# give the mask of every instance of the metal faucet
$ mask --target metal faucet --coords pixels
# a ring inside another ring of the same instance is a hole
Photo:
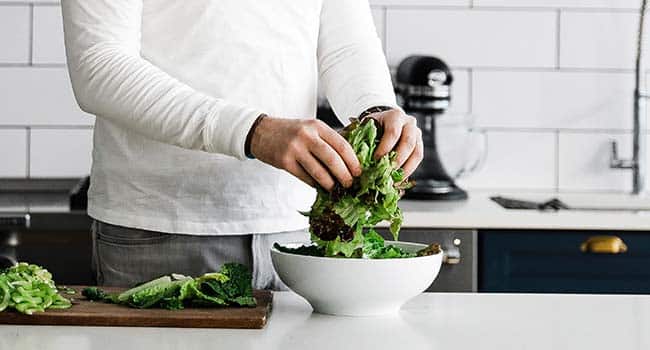
[[[632,159],[619,159],[616,140],[611,142],[611,152],[610,167],[617,169],[631,169],[633,173],[633,186],[632,193],[638,195],[643,194],[646,190],[647,159],[646,134],[646,100],[649,96],[647,93],[645,85],[645,71],[643,59],[645,16],[647,5],[647,0],[642,0],[640,11],[639,29],[638,31],[635,74],[634,107],[633,144],[633,155]]]

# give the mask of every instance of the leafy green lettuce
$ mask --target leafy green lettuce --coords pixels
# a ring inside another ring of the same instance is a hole
[[[416,257],[418,253],[409,253],[394,245],[385,245],[384,239],[374,230],[370,229],[365,235],[365,242],[362,250],[364,258],[377,259],[405,258]]]
[[[362,175],[356,178],[349,189],[337,184],[331,193],[319,187],[317,197],[310,212],[304,214],[310,218],[310,231],[313,243],[323,248],[326,256],[361,257],[364,253],[364,245],[368,237],[375,239],[379,237],[376,233],[370,237],[366,231],[382,221],[389,221],[391,234],[397,239],[403,218],[401,210],[397,205],[403,191],[410,184],[404,181],[404,172],[396,166],[397,155],[394,151],[376,160],[373,156],[381,137],[381,130],[374,119],[368,118],[362,121],[353,119],[351,124],[343,130],[342,134],[351,145],[362,167]]]

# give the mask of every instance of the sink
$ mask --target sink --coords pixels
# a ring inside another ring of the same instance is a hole
[[[546,195],[538,194],[510,194],[506,196],[498,195],[489,197],[502,207],[506,209],[527,210],[569,210],[592,211],[616,211],[631,212],[650,211],[650,198],[646,195],[638,196],[626,194],[596,193],[573,193],[569,194]]]

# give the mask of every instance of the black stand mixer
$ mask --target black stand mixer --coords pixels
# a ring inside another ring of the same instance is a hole
[[[410,178],[416,182],[415,186],[406,192],[405,198],[428,200],[460,200],[467,199],[467,192],[457,186],[453,178],[448,175],[440,160],[436,144],[436,118],[442,114],[450,107],[450,89],[453,78],[449,67],[440,59],[427,56],[409,56],[399,64],[396,76],[396,91],[399,103],[406,113],[415,117],[422,132],[424,147],[424,158],[422,162]]]

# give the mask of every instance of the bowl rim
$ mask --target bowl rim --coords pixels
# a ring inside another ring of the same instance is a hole
[[[375,259],[353,258],[322,257],[283,252],[278,250],[272,245],[270,249],[271,253],[288,256],[292,256],[309,259],[316,260],[345,261],[358,263],[372,261],[378,263],[388,263],[398,261],[413,261],[417,259],[425,259],[440,256],[445,252],[441,248],[439,253],[430,255],[420,256],[405,258],[395,258]],[[401,241],[385,241],[389,244],[398,243],[403,245],[420,247],[423,248],[429,245],[428,244]],[[282,243],[282,245],[301,244],[311,243],[303,241],[301,242],[295,241],[297,242],[288,242]]]

